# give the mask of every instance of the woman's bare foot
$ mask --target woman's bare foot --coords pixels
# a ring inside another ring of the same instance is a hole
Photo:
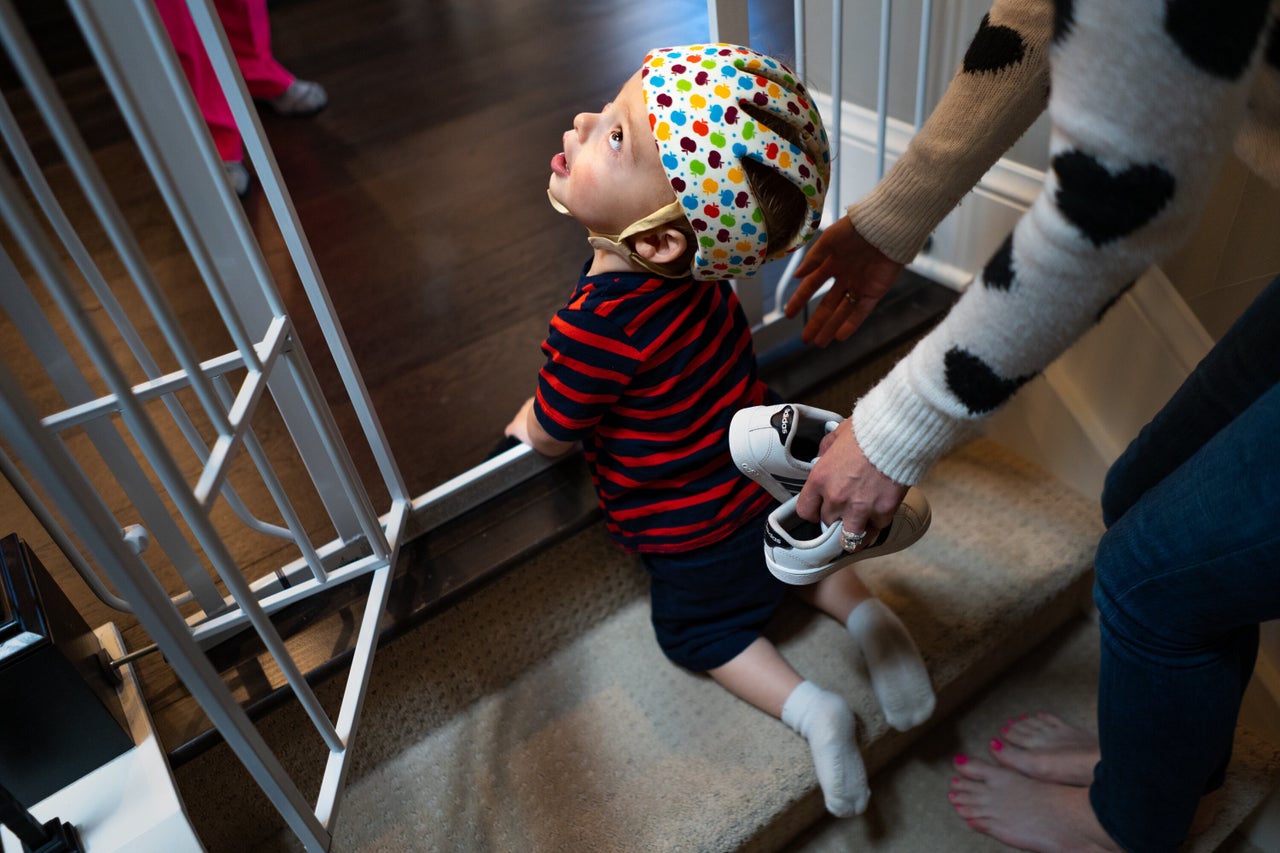
[[[990,754],[997,763],[1034,780],[1056,784],[1086,788],[1092,784],[1094,767],[1100,758],[1098,739],[1092,733],[1069,724],[1049,712],[1040,712],[1009,720],[1001,729],[1001,737],[990,741]],[[1221,793],[1220,789],[1201,797],[1189,831],[1190,836],[1198,835],[1208,829],[1215,819]]]
[[[957,814],[974,829],[1012,847],[1038,853],[1119,853],[1121,849],[1100,826],[1089,803],[1087,787],[1049,783],[1030,778],[1019,772],[958,755],[954,765],[958,776],[952,779],[949,796]]]
[[[1200,800],[1188,832],[1189,836],[1199,835],[1208,829],[1214,822],[1223,789],[1219,788],[1203,796]]]
[[[1092,783],[1094,767],[1100,759],[1099,744],[1095,735],[1065,722],[1052,714],[1044,711],[1012,719],[1001,728],[1001,736],[990,742],[991,757],[999,764],[1033,779],[1062,785],[1087,786]]]

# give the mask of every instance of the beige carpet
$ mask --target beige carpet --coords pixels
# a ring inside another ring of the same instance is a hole
[[[806,747],[786,726],[733,698],[704,677],[688,674],[665,661],[652,639],[643,571],[592,528],[513,571],[466,602],[389,645],[378,655],[348,790],[335,830],[334,850],[610,851],[778,849],[824,814]],[[858,716],[864,759],[873,774],[1015,660],[1078,612],[1099,527],[1094,506],[999,447],[978,441],[943,462],[923,485],[934,507],[934,527],[913,549],[861,565],[862,576],[914,631],[939,695],[939,709],[931,723],[906,735],[887,729],[847,636],[837,623],[796,606],[781,613],[772,634],[801,673],[847,697]],[[276,816],[224,747],[179,769],[179,781],[197,830],[211,850],[293,849]],[[296,708],[287,707],[264,720],[263,733],[289,767],[312,786],[318,778],[321,758],[317,739],[297,735],[306,729]],[[331,702],[338,685],[323,691]]]

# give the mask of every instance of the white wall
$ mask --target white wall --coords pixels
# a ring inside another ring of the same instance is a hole
[[[1181,250],[1166,261],[1163,268],[1184,300],[1214,339],[1218,338],[1245,307],[1280,270],[1280,188],[1273,187],[1247,170],[1238,159],[1230,157],[1210,198],[1196,231]]]

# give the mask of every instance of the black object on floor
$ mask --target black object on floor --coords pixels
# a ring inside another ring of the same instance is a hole
[[[13,534],[0,540],[0,695],[7,697],[0,705],[0,782],[22,803],[35,804],[134,747],[114,686],[107,681],[98,654],[100,647],[95,636],[25,543]]]

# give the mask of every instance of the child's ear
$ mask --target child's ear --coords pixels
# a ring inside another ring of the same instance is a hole
[[[672,263],[680,259],[685,253],[688,245],[687,236],[681,229],[673,226],[663,226],[643,233],[632,238],[634,251],[650,263],[660,265]]]

